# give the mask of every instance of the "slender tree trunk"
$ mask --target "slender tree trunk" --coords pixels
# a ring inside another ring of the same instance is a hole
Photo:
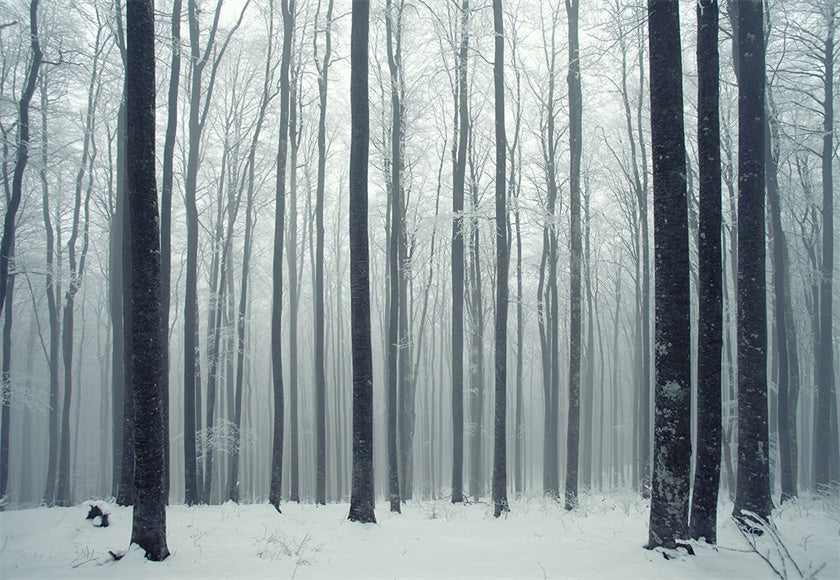
[[[386,0],[386,39],[390,77],[392,123],[391,130],[391,225],[389,251],[389,298],[387,367],[388,375],[387,398],[387,434],[390,511],[400,513],[400,490],[397,437],[398,383],[398,360],[400,355],[399,330],[400,279],[399,272],[399,240],[401,236],[402,219],[401,212],[401,164],[400,135],[401,130],[400,97],[398,88],[399,52],[399,24],[395,24],[395,13],[400,11],[394,7],[391,0]]]
[[[720,478],[722,418],[722,286],[721,205],[722,201],[719,105],[718,0],[703,0],[697,4],[698,44],[697,48],[698,90],[699,239],[698,256],[699,296],[697,406],[697,447],[689,534],[694,540],[704,538],[710,544],[716,544],[717,508]]]
[[[281,0],[281,8],[284,34],[280,70],[280,119],[277,163],[276,202],[273,265],[272,314],[271,343],[272,347],[272,374],[274,403],[272,455],[269,502],[279,513],[280,505],[283,459],[284,421],[284,403],[282,361],[282,271],[283,237],[285,210],[286,172],[287,158],[290,90],[289,74],[295,13],[295,0]]]
[[[351,324],[353,363],[353,473],[349,520],[364,523],[375,523],[373,467],[373,412],[372,389],[373,376],[370,329],[370,293],[367,219],[369,135],[368,56],[369,0],[352,0],[351,48],[351,135],[349,229],[350,234]]]
[[[655,311],[655,375],[654,444],[648,548],[660,547],[675,548],[677,539],[684,537],[688,529],[691,448],[691,364],[689,250],[685,171],[686,165],[684,134],[681,54],[678,4],[667,0],[648,0],[648,19],[650,53],[651,121],[654,199]]]
[[[824,42],[824,53],[822,60],[824,66],[823,139],[821,155],[822,171],[822,265],[821,269],[819,309],[821,322],[816,367],[817,412],[815,433],[814,478],[817,489],[840,480],[837,470],[839,444],[837,440],[837,413],[833,351],[833,324],[832,303],[833,299],[834,241],[833,217],[834,211],[833,169],[834,143],[834,57],[835,48],[834,41],[835,22],[837,18],[837,6],[833,4],[829,7],[828,33]]]
[[[469,0],[463,0],[460,8],[461,26],[461,39],[456,61],[457,81],[458,136],[453,171],[453,210],[451,274],[452,278],[452,337],[451,341],[452,353],[452,402],[453,456],[452,479],[452,503],[463,503],[463,453],[464,449],[463,434],[464,413],[463,396],[463,345],[464,337],[463,324],[464,284],[464,251],[463,218],[467,144],[469,124],[467,84],[467,71],[469,40]]]
[[[506,193],[506,149],[504,94],[504,41],[502,0],[494,0],[493,5],[495,40],[494,61],[494,91],[496,158],[495,187],[495,227],[497,268],[496,281],[495,346],[494,362],[495,372],[495,386],[494,455],[492,489],[494,517],[499,517],[501,513],[509,511],[507,496],[507,455],[506,444],[507,396],[507,332],[509,260],[508,241],[508,211]]]
[[[580,440],[581,340],[581,269],[582,255],[580,209],[580,193],[582,134],[582,102],[580,61],[578,31],[578,0],[566,0],[569,30],[569,69],[568,76],[569,92],[570,138],[571,157],[570,162],[570,201],[571,223],[570,258],[570,294],[569,391],[567,457],[565,491],[565,510],[577,508],[578,497],[578,471]],[[586,449],[585,453],[590,454],[592,449]],[[586,389],[591,389],[592,385],[587,385]]]

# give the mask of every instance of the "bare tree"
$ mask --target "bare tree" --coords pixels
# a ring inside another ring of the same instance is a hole
[[[495,379],[494,460],[493,465],[492,494],[495,518],[503,513],[509,511],[507,496],[507,452],[506,448],[507,390],[507,333],[509,257],[508,243],[508,201],[506,197],[506,161],[507,147],[505,121],[504,46],[503,13],[501,0],[493,0],[493,9],[495,39],[494,58],[494,95],[496,166],[495,171],[495,228],[497,272],[496,277],[495,349],[494,357]]]
[[[463,328],[464,288],[464,236],[463,227],[464,191],[469,120],[467,85],[467,70],[469,43],[469,0],[462,0],[460,12],[460,27],[461,39],[456,58],[457,90],[456,88],[458,138],[453,145],[455,153],[453,157],[453,211],[451,272],[452,280],[452,399],[453,442],[452,503],[463,503],[463,454],[464,450],[463,431],[464,414],[463,395],[463,348],[464,332]]]
[[[272,373],[274,404],[272,455],[269,502],[279,512],[280,506],[283,459],[284,402],[282,360],[281,356],[282,344],[281,326],[282,322],[282,263],[285,208],[286,172],[288,141],[290,79],[290,66],[295,15],[295,0],[281,0],[281,10],[283,22],[283,44],[280,68],[280,116],[277,167],[275,225],[273,260],[272,311],[271,341],[272,347]]]
[[[570,129],[570,212],[571,216],[570,257],[570,293],[569,392],[566,481],[565,488],[565,509],[570,510],[577,507],[579,450],[580,444],[581,352],[581,274],[582,254],[581,231],[581,165],[582,143],[582,98],[578,20],[579,0],[566,0],[569,32],[569,69],[568,73]],[[584,450],[589,455],[591,450]],[[592,389],[590,384],[585,388]]]

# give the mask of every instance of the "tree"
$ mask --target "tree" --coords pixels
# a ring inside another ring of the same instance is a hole
[[[833,226],[834,204],[833,175],[834,139],[834,59],[835,47],[834,36],[838,14],[837,2],[828,2],[823,9],[827,12],[827,32],[823,45],[822,64],[824,68],[823,127],[821,158],[822,180],[822,264],[820,275],[820,336],[817,355],[817,413],[815,433],[815,486],[825,486],[840,478],[836,472],[838,456],[836,400],[833,349],[833,319],[832,315],[834,260],[834,230]]]
[[[351,35],[351,136],[349,226],[350,238],[351,316],[353,383],[353,462],[351,500],[349,520],[364,523],[375,523],[373,468],[373,412],[372,389],[373,376],[370,327],[370,298],[368,236],[367,224],[369,133],[368,62],[369,0],[353,0]]]
[[[164,366],[161,296],[160,244],[155,169],[155,85],[154,16],[153,3],[149,0],[127,0],[126,108],[127,116],[127,178],[130,211],[132,266],[132,336],[130,357],[135,385],[134,392],[135,414],[135,492],[131,541],[143,549],[150,560],[161,561],[169,555],[166,540],[166,508],[164,432],[163,391],[168,388],[168,370]]]
[[[295,13],[295,0],[281,0],[281,8],[284,34],[280,68],[280,117],[277,162],[275,225],[273,260],[272,306],[271,329],[271,353],[274,406],[273,439],[269,501],[279,513],[282,476],[284,425],[284,404],[282,359],[281,355],[282,347],[282,266],[284,219],[285,213],[286,167],[287,161],[290,88],[289,76]]]
[[[722,394],[721,388],[722,326],[721,179],[719,102],[718,0],[703,0],[697,3],[698,133],[699,205],[699,303],[697,403],[697,448],[689,533],[694,540],[704,538],[710,544],[716,543],[717,506],[720,477],[722,421],[721,416]]]
[[[762,0],[746,0],[738,3],[739,119],[738,164],[738,463],[734,517],[743,520],[754,516],[767,519],[773,504],[770,495],[766,358],[765,219],[764,202],[765,188],[764,123],[765,54]]]
[[[401,122],[402,118],[399,85],[399,71],[401,54],[400,29],[401,8],[393,6],[391,0],[386,0],[386,39],[390,80],[392,121],[391,136],[391,225],[389,255],[389,291],[388,342],[388,385],[387,389],[389,496],[391,512],[400,512],[400,486],[398,466],[397,427],[398,361],[400,355],[399,325],[400,303],[400,268],[399,243],[402,236],[402,231],[401,166],[402,162],[401,147]]]
[[[461,20],[461,39],[456,58],[457,90],[456,88],[458,138],[453,159],[453,211],[451,268],[452,286],[452,367],[452,405],[453,437],[452,503],[463,503],[463,454],[464,450],[463,433],[464,412],[463,397],[463,351],[464,331],[463,327],[464,289],[464,240],[463,229],[464,189],[469,121],[467,83],[467,70],[469,43],[469,0],[463,0],[460,12]]]
[[[651,120],[654,202],[655,332],[655,381],[654,444],[648,549],[657,547],[676,548],[676,539],[687,533],[689,500],[691,445],[690,418],[691,376],[689,262],[685,142],[684,138],[682,76],[678,3],[667,0],[648,0],[648,23],[650,58]]]
[[[314,316],[315,320],[315,344],[314,359],[315,364],[316,426],[316,503],[326,504],[326,386],[324,352],[324,197],[326,166],[326,127],[328,72],[332,56],[331,35],[333,0],[329,0],[325,21],[325,42],[323,60],[319,63],[316,44],[316,66],[318,70],[319,111],[318,132],[318,165],[315,210],[315,222],[316,238]],[[296,276],[296,272],[290,272],[290,276]]]
[[[493,0],[493,12],[495,39],[494,60],[494,95],[496,166],[495,171],[495,227],[497,271],[496,278],[495,349],[494,357],[495,383],[494,457],[492,487],[494,517],[499,517],[501,513],[509,511],[507,496],[507,456],[506,452],[507,378],[507,333],[509,257],[508,242],[508,224],[506,190],[506,159],[507,147],[505,125],[504,92],[504,48],[503,13],[501,0]]]
[[[582,123],[582,97],[578,24],[579,0],[566,0],[569,32],[569,70],[568,74],[570,129],[570,208],[571,218],[570,293],[569,392],[566,481],[565,486],[565,509],[570,510],[577,506],[579,449],[580,445],[581,349],[581,274],[582,254],[581,231],[581,183]],[[590,384],[585,388],[592,389],[594,385]],[[589,441],[588,435],[584,440]]]

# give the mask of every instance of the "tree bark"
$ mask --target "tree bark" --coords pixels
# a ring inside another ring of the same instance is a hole
[[[364,523],[375,523],[373,465],[373,414],[372,387],[373,377],[371,344],[368,233],[367,229],[369,133],[368,60],[369,0],[353,0],[351,34],[351,135],[349,229],[350,234],[351,322],[353,370],[353,472],[349,520]]]
[[[734,516],[739,519],[757,517],[767,519],[772,508],[769,474],[769,451],[766,361],[765,219],[764,205],[765,183],[764,130],[765,59],[762,0],[739,1],[738,16],[739,104],[738,238],[739,242],[738,261],[738,463]]]
[[[654,200],[655,318],[655,372],[654,444],[648,548],[660,547],[675,548],[677,539],[686,535],[688,523],[691,447],[691,350],[689,256],[686,183],[685,179],[686,161],[684,135],[681,53],[678,4],[667,0],[648,0],[648,15],[650,58],[651,118]]]
[[[134,399],[136,416],[135,447],[135,492],[131,540],[143,549],[150,560],[161,561],[169,555],[166,540],[165,438],[162,394],[168,387],[168,370],[164,367],[161,292],[160,244],[155,171],[155,84],[154,13],[152,0],[127,0],[126,110],[127,114],[127,178],[131,219],[132,285],[132,375],[135,379]]]
[[[699,233],[698,252],[699,302],[697,382],[697,444],[693,493],[691,505],[689,534],[694,540],[704,538],[710,544],[716,544],[717,506],[720,480],[722,417],[722,299],[721,208],[722,203],[719,104],[718,0],[703,0],[697,4],[698,132],[699,206]]]
[[[823,137],[821,156],[822,172],[822,259],[819,308],[821,321],[816,366],[817,413],[815,434],[814,477],[815,486],[819,489],[840,479],[837,470],[838,455],[836,399],[833,351],[833,319],[832,315],[834,255],[833,200],[834,112],[834,35],[837,16],[837,6],[833,4],[829,7],[828,31],[824,43],[822,61],[824,66]]]

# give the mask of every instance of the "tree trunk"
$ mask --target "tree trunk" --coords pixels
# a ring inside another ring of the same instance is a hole
[[[571,224],[570,257],[570,327],[569,350],[569,392],[565,509],[570,510],[578,506],[578,471],[580,440],[581,354],[581,271],[582,253],[580,211],[581,207],[580,192],[582,135],[582,99],[578,28],[578,0],[566,0],[569,31],[569,70],[568,75],[570,127],[570,202]],[[593,385],[587,385],[586,389],[591,389]],[[584,453],[591,454],[591,448]]]
[[[131,540],[143,549],[150,560],[161,561],[169,555],[166,540],[165,441],[164,436],[163,393],[168,387],[168,371],[164,366],[164,343],[161,304],[160,244],[155,173],[155,83],[154,20],[153,3],[149,0],[127,0],[126,108],[127,112],[127,177],[131,222],[130,234],[133,270],[132,283],[132,329],[133,335],[131,356],[136,418],[135,445],[135,492]]]
[[[401,129],[400,98],[398,87],[398,77],[400,49],[399,23],[394,23],[395,17],[394,12],[399,10],[392,5],[391,0],[386,0],[386,39],[390,77],[392,125],[391,130],[391,225],[389,251],[389,306],[388,325],[387,434],[390,511],[400,513],[400,489],[398,460],[397,431],[398,362],[400,354],[399,333],[400,278],[399,271],[399,241],[402,234],[401,197],[401,161],[400,138]]]
[[[738,4],[739,113],[738,230],[738,452],[737,486],[734,511],[735,518],[769,517],[772,504],[770,494],[766,354],[766,318],[764,202],[765,188],[764,125],[765,59],[762,0],[749,0]]]
[[[703,538],[710,544],[716,544],[717,508],[720,477],[722,417],[722,282],[721,225],[721,175],[719,99],[718,8],[717,0],[703,0],[697,4],[698,129],[699,209],[698,275],[699,279],[699,303],[697,381],[697,447],[689,534],[695,540]]]
[[[648,0],[648,17],[650,56],[651,122],[654,198],[655,319],[655,369],[654,444],[648,548],[658,547],[675,548],[677,539],[686,535],[688,523],[691,449],[691,346],[689,256],[686,183],[685,179],[686,161],[684,135],[681,53],[678,4],[667,0]]]
[[[834,33],[838,7],[832,4],[829,9],[828,33],[824,42],[824,54],[821,60],[824,66],[823,137],[821,156],[822,172],[822,260],[819,308],[821,324],[816,367],[817,412],[815,433],[814,470],[815,485],[818,489],[840,480],[837,470],[838,457],[836,396],[834,375],[832,293],[833,284],[834,250],[833,220],[834,206],[833,196],[834,116],[833,108],[834,100]]]
[[[461,40],[456,60],[457,80],[457,116],[458,136],[453,171],[453,210],[451,274],[452,278],[452,336],[451,340],[452,354],[452,395],[453,449],[452,486],[452,503],[463,503],[463,454],[464,450],[463,433],[464,421],[463,388],[463,343],[464,339],[463,320],[464,290],[464,249],[463,218],[467,144],[469,125],[467,82],[467,71],[469,40],[469,0],[463,0],[460,11],[461,21]]]
[[[507,401],[507,332],[509,260],[508,241],[508,223],[506,189],[506,143],[504,97],[504,40],[502,0],[493,0],[493,6],[495,39],[494,62],[494,93],[496,161],[495,184],[495,228],[497,269],[496,280],[495,347],[494,359],[495,373],[495,387],[494,456],[492,486],[494,517],[499,517],[501,513],[509,511],[507,495],[507,462],[506,437]]]
[[[351,133],[349,231],[350,235],[351,323],[353,362],[353,472],[349,520],[364,523],[375,523],[373,465],[373,377],[370,326],[369,260],[367,223],[369,135],[368,60],[369,5],[368,0],[353,0],[351,35]]]
[[[269,502],[279,513],[280,505],[283,460],[284,421],[284,403],[282,361],[282,263],[285,208],[286,173],[288,140],[290,86],[289,77],[295,14],[295,0],[280,0],[284,31],[280,70],[280,118],[277,163],[276,199],[273,265],[271,339],[272,351],[272,373],[274,404],[272,457]]]

